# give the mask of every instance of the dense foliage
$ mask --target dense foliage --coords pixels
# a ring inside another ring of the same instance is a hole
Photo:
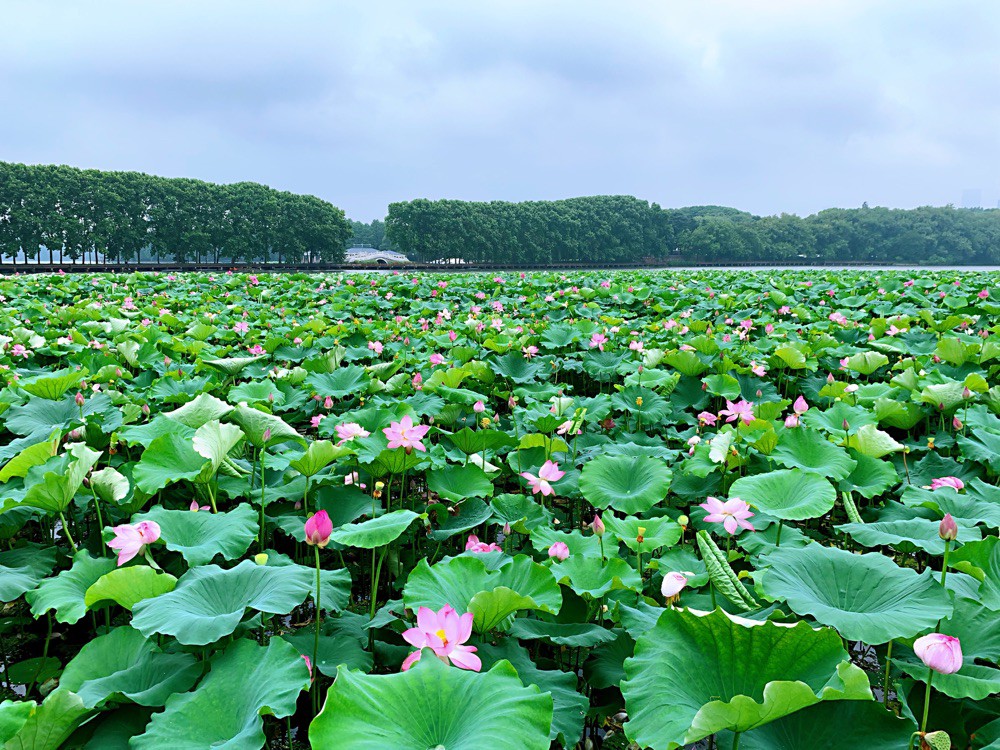
[[[256,183],[214,184],[191,179],[169,179],[131,172],[112,172],[43,165],[36,166],[0,162],[0,255],[23,262],[40,258],[61,262],[70,260],[129,262],[144,260],[207,262],[251,262],[321,260],[335,262],[343,260],[343,247],[352,230],[342,211],[317,197],[278,191]]]
[[[834,747],[900,750],[924,724],[931,747],[1000,747],[1000,544],[1000,297],[992,274],[813,273],[672,273],[453,275],[187,275],[49,276],[0,279],[4,336],[0,337],[0,655],[0,746],[22,750],[305,747],[374,750],[691,747],[714,734],[717,748],[801,750]]]
[[[1000,261],[1000,211],[926,207],[906,211],[883,208],[831,209],[803,218],[789,214],[760,217],[730,208],[710,205],[669,210],[628,196],[597,196],[566,200],[516,203],[417,200],[390,204],[385,236],[401,251],[424,260],[447,258],[508,263],[599,262],[637,262],[678,258],[691,262],[890,262],[938,264],[994,264]]]

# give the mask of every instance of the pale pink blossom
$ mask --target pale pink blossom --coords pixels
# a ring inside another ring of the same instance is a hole
[[[726,416],[726,422],[733,422],[739,419],[745,424],[749,424],[753,422],[754,418],[753,409],[754,403],[744,400],[734,403],[726,398],[726,409],[719,411],[719,416]]]
[[[501,547],[494,543],[487,543],[480,541],[476,535],[469,535],[465,548],[466,551],[470,551],[476,553],[484,553],[496,551],[502,551]]]
[[[963,656],[960,642],[958,638],[939,633],[931,633],[915,640],[913,646],[914,651],[924,664],[932,670],[941,674],[952,674],[959,671],[963,664]]]
[[[755,515],[750,511],[747,503],[738,498],[732,498],[724,502],[710,495],[700,507],[708,511],[704,521],[711,523],[722,523],[725,530],[731,535],[736,533],[739,528],[755,531],[753,525],[747,520]]]
[[[389,427],[383,428],[383,432],[388,441],[388,448],[393,449],[403,447],[409,454],[414,449],[421,451],[426,451],[422,440],[430,428],[424,425],[415,425],[409,415],[404,415],[399,422],[391,422]]]
[[[672,600],[678,596],[683,589],[687,586],[688,582],[687,576],[680,572],[671,571],[664,574],[663,580],[661,586],[661,594],[668,600]]]
[[[555,490],[552,488],[551,483],[560,480],[566,473],[560,470],[557,463],[548,459],[542,466],[537,477],[529,472],[522,472],[521,476],[528,480],[530,486],[533,494],[541,493],[543,497],[555,494]]]
[[[555,542],[549,547],[548,552],[549,557],[563,561],[569,557],[570,551],[567,544],[563,542]]]
[[[402,632],[402,638],[418,649],[404,660],[401,670],[406,671],[421,658],[422,648],[431,648],[435,655],[447,664],[453,664],[460,668],[478,672],[482,669],[481,660],[475,654],[477,647],[463,645],[471,636],[473,621],[473,613],[467,613],[460,616],[450,605],[446,605],[436,613],[428,607],[419,607],[417,614],[417,626]]]
[[[604,351],[604,344],[608,341],[607,337],[603,334],[599,333],[594,333],[590,339],[589,344],[591,348],[597,348],[601,351]]]
[[[371,434],[358,423],[351,422],[336,425],[335,431],[340,440],[340,444],[352,440],[356,437],[367,437]]]
[[[152,521],[143,521],[136,524],[125,524],[113,527],[115,538],[107,543],[110,548],[118,550],[118,567],[146,551],[146,546],[158,540],[161,532],[159,525]]]
[[[946,476],[943,477],[932,479],[931,490],[935,490],[946,487],[952,488],[956,490],[960,490],[964,489],[964,482],[956,476]]]

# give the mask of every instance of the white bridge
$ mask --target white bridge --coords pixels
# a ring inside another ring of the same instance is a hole
[[[347,248],[344,262],[349,263],[370,264],[385,265],[406,264],[410,263],[409,259],[404,255],[395,251],[385,250],[380,250],[375,248],[362,246]]]

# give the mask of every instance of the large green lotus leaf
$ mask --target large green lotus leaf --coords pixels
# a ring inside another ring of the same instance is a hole
[[[807,426],[830,432],[837,440],[845,436],[844,421],[848,423],[847,434],[853,434],[864,425],[876,425],[876,419],[870,412],[862,407],[849,405],[842,401],[838,401],[829,409],[823,411],[813,408],[803,415],[802,422]]]
[[[6,463],[0,473],[0,483],[4,483],[14,477],[24,477],[32,467],[41,465],[58,454],[58,449],[60,444],[61,432],[57,430],[52,433],[49,439],[34,443],[23,449]]]
[[[157,523],[161,530],[161,539],[169,550],[179,552],[191,567],[210,563],[216,555],[221,555],[226,560],[235,560],[246,552],[257,533],[259,521],[255,510],[247,503],[242,503],[234,509],[224,513],[184,510],[170,510],[156,505],[146,513],[133,517],[133,522],[150,521]]]
[[[286,614],[303,602],[312,589],[315,578],[302,566],[261,566],[246,560],[228,571],[212,564],[194,568],[185,573],[174,590],[161,596],[139,602],[133,609],[132,626],[148,637],[155,633],[173,635],[184,645],[208,645],[235,631],[248,608],[271,614]]]
[[[201,393],[189,402],[174,410],[163,414],[164,417],[177,421],[193,429],[198,429],[209,422],[220,420],[231,412],[233,407],[229,404],[207,393]]]
[[[116,565],[115,559],[110,557],[93,558],[87,550],[80,550],[74,555],[72,567],[51,578],[42,581],[37,588],[26,593],[26,599],[31,608],[32,615],[37,618],[54,609],[57,621],[68,624],[73,624],[80,620],[86,612],[85,596],[87,589],[105,574],[115,569]]]
[[[191,441],[191,445],[194,452],[208,460],[194,481],[202,484],[206,484],[212,481],[219,469],[227,459],[229,453],[244,437],[242,430],[234,425],[213,420],[198,427]]]
[[[551,571],[559,582],[569,585],[576,594],[589,596],[596,599],[614,589],[627,589],[639,591],[642,583],[638,572],[622,558],[613,556],[603,561],[600,557],[571,555],[567,560],[552,564]]]
[[[895,484],[898,479],[897,471],[893,465],[887,461],[877,459],[854,452],[856,466],[849,476],[842,480],[839,485],[840,491],[852,491],[870,499],[882,493],[891,485]]]
[[[407,509],[402,509],[359,523],[347,524],[334,531],[331,536],[332,541],[345,546],[367,549],[382,547],[396,540],[420,515]]]
[[[34,507],[53,513],[64,512],[82,485],[84,479],[101,456],[101,452],[92,450],[82,443],[76,443],[68,447],[64,456],[30,470],[25,484],[27,491],[22,501],[23,505]]]
[[[622,541],[633,552],[640,551],[647,553],[659,548],[672,546],[680,540],[682,529],[677,523],[668,517],[641,519],[631,516],[619,518],[607,513],[603,520],[606,528]],[[616,548],[616,540],[604,538],[606,552],[613,553]],[[642,543],[638,542],[638,530],[641,526],[645,530]]]
[[[114,569],[102,576],[86,590],[84,600],[86,607],[90,608],[102,601],[110,600],[129,610],[142,600],[156,597],[171,591],[176,587],[177,579],[172,575],[158,572],[145,564],[139,564]]]
[[[337,611],[346,609],[350,603],[352,578],[349,569],[342,568],[331,570],[323,567],[320,574],[321,592],[321,609],[326,610]],[[303,566],[296,563],[287,555],[268,549],[266,551],[267,559],[265,565],[279,567],[293,566],[307,572],[315,582],[315,568],[311,566]],[[310,591],[310,596],[315,597],[315,583]]]
[[[580,490],[586,500],[596,507],[603,508],[611,507],[628,514],[645,512],[664,499],[670,484],[672,473],[664,462],[647,456],[615,456],[603,455],[585,463],[579,481]]]
[[[283,406],[285,398],[284,394],[279,390],[271,380],[262,380],[245,382],[231,388],[227,397],[233,402],[259,403],[266,404],[273,408]]]
[[[184,440],[189,440],[194,434],[196,430],[180,422],[169,419],[162,414],[158,414],[147,423],[127,425],[120,431],[120,436],[129,446],[141,445],[145,448],[149,447],[155,439],[169,435],[174,435]]]
[[[793,428],[781,432],[777,447],[771,452],[770,457],[787,468],[797,468],[825,476],[835,481],[843,479],[849,475],[857,465],[844,448],[835,445],[819,432],[805,427]]]
[[[453,506],[453,510],[441,503],[431,505],[428,509],[429,514],[437,510],[438,526],[428,535],[433,541],[441,541],[485,523],[493,514],[491,507],[478,498],[473,497]]]
[[[867,351],[855,354],[847,358],[847,368],[852,371],[857,372],[863,375],[870,375],[877,370],[885,365],[889,364],[889,358],[884,354],[880,352]]]
[[[48,694],[43,702],[32,712],[16,734],[3,745],[4,750],[59,750],[65,741],[90,712],[83,704],[81,698],[67,689],[60,688]]]
[[[598,625],[591,623],[567,623],[551,622],[527,618],[516,618],[513,622],[509,631],[511,635],[519,639],[531,640],[540,639],[548,641],[556,645],[578,648],[582,647],[587,648],[615,640],[616,636],[614,632]]]
[[[977,481],[967,485],[966,492],[961,493],[951,487],[945,487],[934,490],[911,486],[906,487],[900,499],[907,506],[929,508],[936,511],[942,516],[949,512],[955,519],[968,525],[981,523],[991,528],[1000,528],[1000,499],[997,495],[999,491],[994,487],[991,492],[988,486]]]
[[[848,534],[857,542],[865,547],[896,546],[905,545],[899,551],[910,552],[916,547],[932,555],[944,555],[945,543],[939,536],[940,522],[921,518],[914,518],[868,523],[853,523],[843,524],[833,527],[838,531]],[[961,525],[958,529],[958,540],[964,543],[982,540],[982,535],[978,528]]]
[[[305,381],[304,386],[322,397],[343,398],[354,395],[362,395],[366,393],[371,383],[371,379],[362,366],[351,365],[334,370],[329,373],[321,373],[309,375]]]
[[[129,740],[145,731],[151,717],[152,709],[132,704],[125,704],[105,713],[80,727],[63,746],[63,750],[129,750]]]
[[[140,460],[133,469],[133,477],[138,487],[147,495],[151,495],[170,484],[183,480],[194,481],[208,462],[206,458],[193,450],[191,439],[186,439],[172,433],[155,438],[143,453]]]
[[[918,727],[911,719],[897,717],[876,701],[823,701],[740,736],[739,750],[817,750],[821,748],[855,748],[867,750],[903,750]],[[718,737],[718,747],[727,748],[732,746],[731,732],[721,732]]]
[[[373,664],[373,654],[366,650],[369,638],[367,630],[362,626],[354,627],[353,622],[343,616],[336,618],[327,618],[322,625],[315,667],[323,674],[330,677],[335,677],[339,666],[344,664],[347,668],[367,672],[371,671]],[[313,625],[281,637],[294,646],[299,653],[312,659],[315,633]],[[367,623],[367,616],[354,616],[360,619]]]
[[[309,684],[309,669],[296,649],[280,638],[272,638],[266,648],[246,639],[238,639],[212,659],[210,672],[193,692],[175,694],[168,699],[164,712],[154,714],[144,733],[130,741],[131,750],[204,750],[208,748],[224,748],[228,750],[259,750],[267,743],[263,728],[263,715],[283,718],[294,713],[298,696]]]
[[[824,700],[873,700],[867,677],[863,671],[852,664],[840,638],[833,629],[814,629],[802,621],[792,626],[770,622],[736,621],[720,609],[700,616],[689,610],[666,609],[653,628],[637,640],[634,657],[625,662],[626,678],[621,685],[629,720],[625,727],[627,736],[641,746],[659,750],[671,750],[721,731],[747,732]]]
[[[82,380],[86,378],[88,370],[62,369],[52,372],[47,372],[37,376],[18,381],[18,386],[31,394],[48,400],[57,401],[71,388],[78,389]]]
[[[887,433],[878,429],[875,425],[864,425],[858,429],[857,433],[850,436],[848,446],[862,454],[876,459],[892,453],[904,450],[904,446],[893,438]]]
[[[535,563],[527,556],[519,555],[498,570],[489,570],[484,562],[473,556],[461,556],[442,561],[432,566],[423,558],[411,572],[404,588],[403,596],[406,607],[416,611],[421,605],[436,610],[449,604],[460,614],[471,610],[474,615],[474,628],[479,632],[486,632],[499,624],[516,611],[534,609],[557,614],[562,604],[562,594],[551,572],[545,566]]]
[[[202,363],[218,369],[232,376],[238,375],[244,368],[263,358],[263,356],[250,356],[246,357],[235,357],[219,359],[210,359],[202,360]]]
[[[930,569],[921,574],[911,569],[899,567],[888,557],[875,553],[857,555],[850,552],[813,543],[801,548],[779,548],[765,555],[761,564],[767,568],[757,584],[760,591],[771,600],[784,600],[795,613],[814,617],[820,623],[834,627],[846,638],[872,644],[881,644],[893,639],[910,637],[935,626],[938,620],[950,616],[953,609],[948,593],[934,578]]]
[[[801,520],[821,517],[832,509],[836,500],[836,491],[833,485],[821,476],[798,469],[785,469],[740,478],[733,483],[729,491],[729,498],[739,498],[773,517],[785,520]]]
[[[351,447],[335,445],[330,441],[324,440],[317,440],[310,443],[307,449],[295,458],[290,461],[289,466],[305,476],[310,477],[314,476],[336,459],[351,453]]]
[[[123,697],[144,706],[163,706],[172,693],[181,693],[190,689],[201,675],[202,669],[194,655],[182,653],[165,653],[150,639],[128,626],[117,628],[86,643],[66,667],[60,679],[60,685],[78,694],[87,708],[92,708],[109,699],[119,700]]]
[[[0,602],[10,602],[26,592],[35,588],[43,578],[51,572],[55,565],[56,549],[30,543],[24,546],[0,552]]]
[[[118,504],[127,497],[130,487],[129,479],[112,467],[107,467],[100,470],[92,472],[90,478],[91,486],[98,498],[108,504]]]
[[[241,427],[249,442],[257,449],[269,445],[287,441],[294,441],[306,446],[307,442],[303,436],[280,418],[249,406],[245,403],[241,403],[230,413],[229,418]],[[268,430],[270,432],[268,440],[263,439]]]
[[[36,704],[32,701],[17,701],[5,700],[0,703],[0,741],[5,743],[17,734],[36,708]]]
[[[323,709],[310,725],[309,738],[312,747],[345,750],[428,750],[439,748],[454,750],[548,750],[553,711],[553,698],[534,687],[525,688],[509,661],[499,661],[489,672],[478,673],[447,666],[428,651],[409,671],[388,675],[368,675],[342,668],[328,692]]]
[[[959,671],[951,674],[933,674],[932,688],[956,699],[970,699],[974,701],[982,701],[1000,693],[1000,669],[983,665],[975,664],[967,659]],[[926,683],[929,670],[916,656],[896,657],[894,654],[893,663],[911,678]]]
[[[469,455],[486,451],[495,451],[499,449],[516,445],[516,441],[506,433],[498,430],[474,430],[467,427],[446,436],[460,450]]]
[[[548,670],[539,669],[527,650],[508,637],[496,645],[489,643],[477,644],[477,654],[482,661],[484,669],[488,669],[498,662],[505,659],[514,667],[522,684],[528,687],[535,685],[541,692],[551,694],[553,702],[553,718],[550,731],[550,740],[560,743],[563,747],[573,748],[582,735],[584,719],[590,703],[577,689],[578,679],[575,674],[554,669]]]
[[[429,471],[426,476],[428,488],[451,502],[458,502],[470,497],[488,497],[493,495],[493,485],[486,473],[478,466],[470,465],[459,466],[455,465],[450,465],[438,470]]]

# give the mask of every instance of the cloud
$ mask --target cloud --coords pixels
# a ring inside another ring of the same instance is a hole
[[[216,181],[259,180],[275,187],[320,195],[362,220],[383,216],[387,202],[417,197],[520,200],[626,192],[666,205],[727,204],[761,213],[810,212],[834,205],[883,204],[897,206],[958,202],[965,188],[980,188],[989,202],[1000,197],[995,165],[1000,159],[1000,102],[990,95],[1000,68],[1000,6],[967,0],[821,3],[806,1],[663,3],[632,0],[540,3],[514,0],[473,3],[374,0],[363,5],[314,1],[133,3],[121,1],[95,4],[31,3],[7,8],[5,43],[0,49],[0,159],[191,176]]]

